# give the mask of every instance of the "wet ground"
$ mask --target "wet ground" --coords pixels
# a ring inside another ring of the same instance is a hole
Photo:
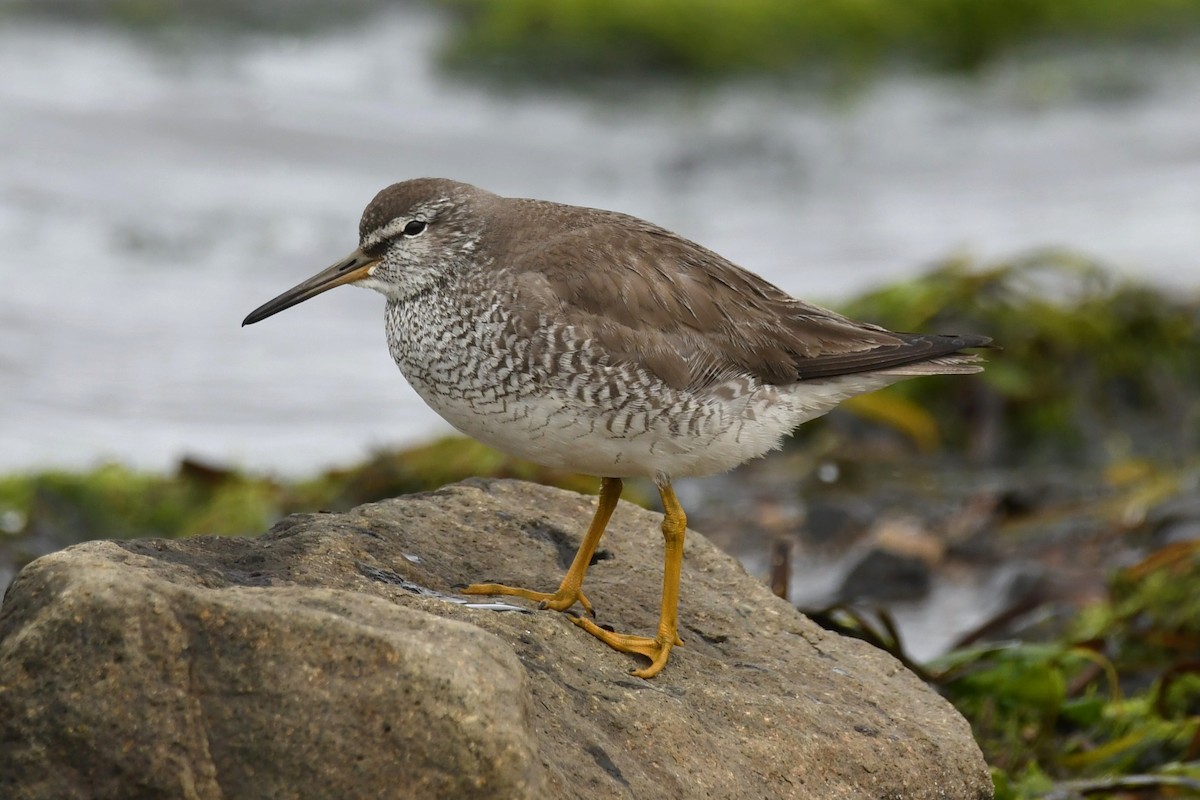
[[[882,631],[876,611],[881,610],[895,623],[904,651],[918,663],[972,641],[1018,635],[1053,635],[1081,609],[1103,597],[1112,571],[1172,542],[1200,538],[1200,503],[1196,499],[1198,471],[1137,466],[1143,473],[1123,476],[1087,468],[978,469],[941,465],[915,458],[910,464],[853,465],[830,460],[811,463],[802,453],[771,455],[725,476],[683,483],[679,491],[692,527],[708,536],[805,611],[818,612],[835,605],[851,605]]]

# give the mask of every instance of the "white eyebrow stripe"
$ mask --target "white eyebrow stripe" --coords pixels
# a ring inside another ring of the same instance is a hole
[[[367,235],[362,241],[361,246],[364,249],[368,249],[403,232],[404,229],[412,219],[401,217],[395,219],[378,229]]]

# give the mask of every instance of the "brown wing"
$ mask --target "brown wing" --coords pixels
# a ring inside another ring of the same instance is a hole
[[[893,368],[923,362],[987,343],[985,337],[960,337],[895,333],[792,298],[767,282],[698,245],[633,217],[596,211],[587,223],[523,250],[507,268],[516,278],[517,307],[526,315],[561,320],[597,342],[614,360],[641,364],[675,389],[700,389],[735,377],[751,375],[768,384],[785,385],[801,380]],[[929,364],[928,372],[955,371],[955,358]]]

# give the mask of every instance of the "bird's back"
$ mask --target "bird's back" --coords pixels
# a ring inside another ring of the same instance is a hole
[[[622,214],[543,202],[496,198],[503,209],[498,218],[512,215],[496,234],[509,239],[498,250],[506,254],[488,271],[504,275],[529,334],[548,321],[572,326],[613,356],[643,366],[672,388],[699,390],[735,376],[748,376],[775,386],[870,371],[907,369],[915,374],[978,372],[977,356],[956,351],[988,344],[987,337],[895,333],[795,298],[710,250],[648,222]],[[534,220],[542,235],[517,242],[520,220]]]

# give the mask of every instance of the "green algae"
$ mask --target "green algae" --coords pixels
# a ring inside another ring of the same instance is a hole
[[[594,478],[548,469],[511,457],[464,437],[447,437],[405,451],[380,453],[358,466],[331,470],[309,479],[292,482],[184,460],[174,475],[141,472],[113,463],[82,472],[50,471],[0,478],[0,518],[7,519],[10,538],[48,539],[60,547],[94,538],[174,537],[200,534],[243,535],[260,533],[286,514],[317,509],[338,511],[408,493],[427,491],[471,477],[516,478],[587,492],[596,492],[598,483]],[[633,491],[628,498],[645,502],[644,492]]]
[[[569,0],[426,0],[415,4],[446,13],[449,25],[442,61],[451,68],[488,81],[504,76],[530,84],[556,83],[577,86],[616,79],[656,76],[710,79],[744,75],[804,75],[805,79],[855,80],[898,63],[970,72],[1006,55],[1057,44],[1084,50],[1107,44],[1156,46],[1191,43],[1200,31],[1200,0],[1004,0],[916,0],[900,3],[883,0]],[[20,14],[76,21],[101,22],[140,31],[312,34],[362,24],[393,6],[384,0],[346,0],[337,4],[312,0],[197,0],[115,0],[111,2],[14,0],[0,9],[0,19]]]
[[[530,81],[581,82],[655,74],[712,77],[740,74],[835,73],[854,76],[899,60],[953,70],[972,70],[1020,47],[1051,42],[1087,47],[1111,41],[1185,41],[1200,28],[1200,3],[1195,0],[1082,0],[983,2],[976,0],[923,0],[901,3],[884,0],[820,0],[814,3],[785,0],[446,0],[445,5],[457,10],[459,22],[445,56],[451,65],[481,74],[507,73]]]
[[[1096,262],[1065,251],[1043,251],[1000,263],[979,264],[963,257],[947,260],[916,280],[885,287],[854,300],[844,309],[848,314],[898,330],[988,334],[1001,349],[984,352],[986,371],[974,377],[941,377],[907,381],[886,390],[871,402],[881,405],[889,397],[924,410],[944,447],[971,454],[977,463],[1101,463],[1143,455],[1157,461],[1179,460],[1200,448],[1200,298],[1118,279]]]
[[[1168,545],[1111,577],[1108,595],[1084,611],[1062,638],[1046,642],[1014,642],[968,648],[952,652],[927,666],[939,687],[972,724],[973,731],[994,771],[998,800],[1031,800],[1044,797],[1124,797],[1134,790],[1147,797],[1186,797],[1200,794],[1200,663],[1194,659],[1200,648],[1200,605],[1195,588],[1200,585],[1200,541]]]

